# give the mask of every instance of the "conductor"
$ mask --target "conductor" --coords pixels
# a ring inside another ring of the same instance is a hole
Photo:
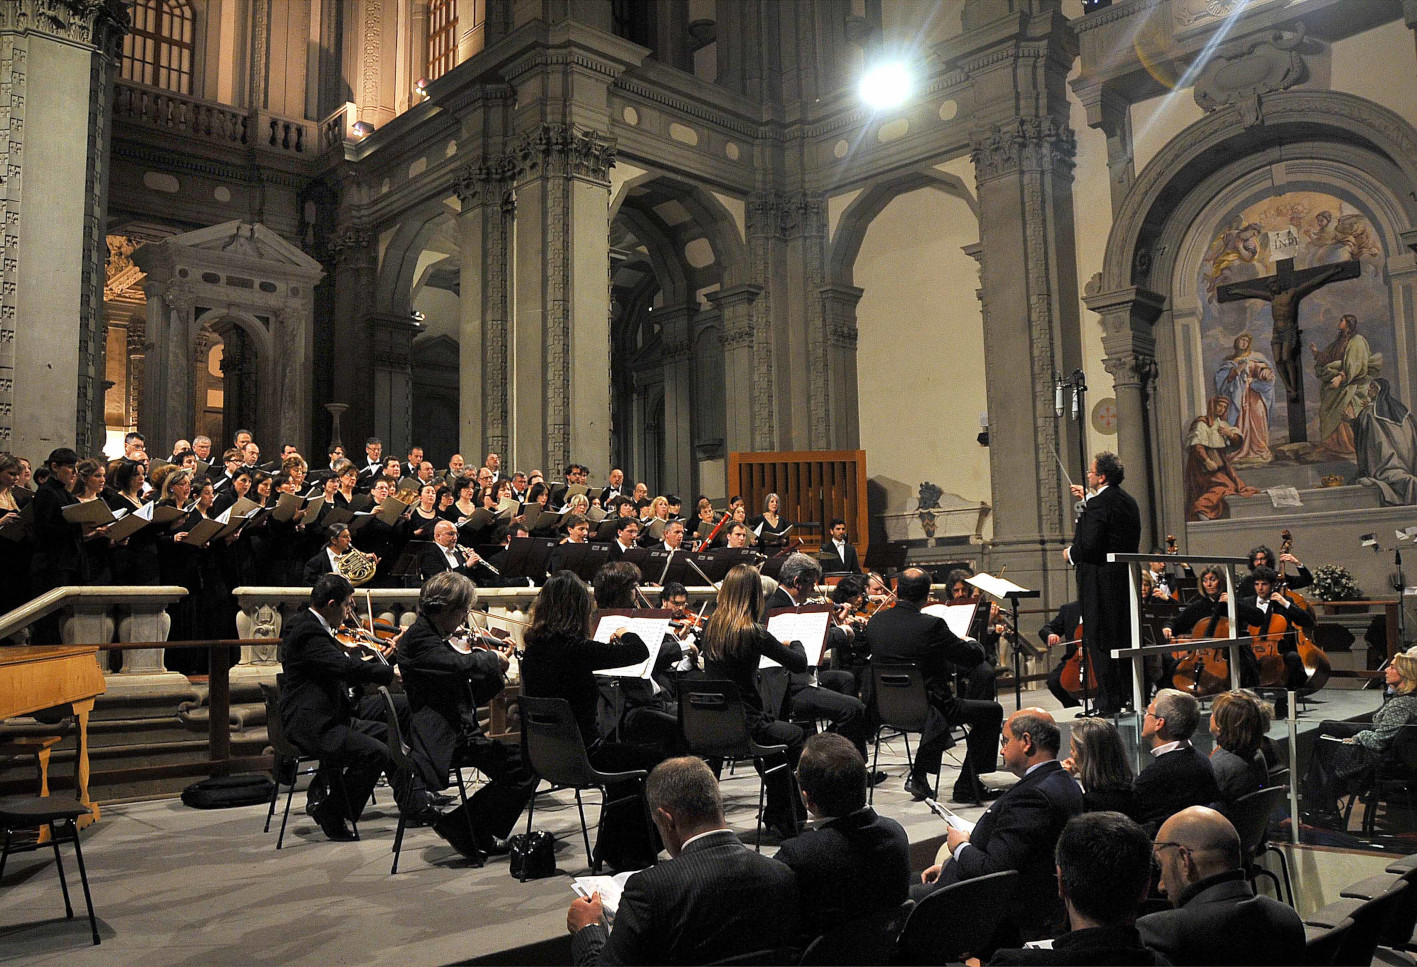
[[[1138,553],[1141,528],[1139,509],[1134,499],[1119,487],[1124,478],[1124,466],[1115,454],[1102,450],[1093,459],[1086,478],[1091,494],[1078,484],[1070,486],[1074,498],[1086,501],[1076,523],[1073,543],[1063,551],[1064,559],[1075,567],[1083,622],[1083,642],[1096,668],[1099,688],[1095,711],[1109,716],[1120,711],[1124,698],[1120,661],[1111,658],[1111,649],[1130,647],[1127,564],[1107,562],[1108,553]]]

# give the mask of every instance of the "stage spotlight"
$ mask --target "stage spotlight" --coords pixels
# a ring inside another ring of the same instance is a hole
[[[876,110],[883,110],[896,107],[905,102],[911,95],[913,86],[911,73],[906,64],[899,61],[891,61],[878,64],[867,71],[860,81],[859,95],[868,106]]]

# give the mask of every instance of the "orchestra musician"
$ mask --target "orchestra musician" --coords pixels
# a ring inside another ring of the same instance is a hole
[[[620,709],[615,726],[605,732],[620,735],[628,742],[653,746],[667,755],[675,754],[680,745],[677,706],[670,689],[661,684],[692,649],[696,653],[694,645],[682,645],[671,633],[664,636],[649,679],[620,677],[602,680],[601,693],[611,707]],[[620,561],[601,565],[594,578],[594,595],[597,609],[633,609],[637,607],[635,590],[641,581],[640,569],[629,562]]]
[[[1099,692],[1096,708],[1100,714],[1109,715],[1119,712],[1127,698],[1124,692],[1119,660],[1111,657],[1111,650],[1130,647],[1128,597],[1131,593],[1126,563],[1108,563],[1108,553],[1137,553],[1142,526],[1136,501],[1121,488],[1125,473],[1122,463],[1114,454],[1103,450],[1092,460],[1086,477],[1092,494],[1077,484],[1071,487],[1074,498],[1085,502],[1077,522],[1073,542],[1063,550],[1063,558],[1075,568],[1084,625],[1084,647],[1088,649],[1098,678]]]
[[[632,516],[622,516],[614,519],[615,537],[610,546],[609,561],[613,563],[619,561],[625,553],[635,548],[639,538],[639,521]]]
[[[474,550],[457,546],[457,528],[450,522],[440,519],[434,527],[431,545],[421,552],[419,560],[422,579],[427,581],[436,575],[449,570],[471,579],[480,585],[492,583],[498,576]]]
[[[842,518],[831,519],[829,533],[830,539],[822,545],[819,553],[826,571],[831,572],[846,572],[855,574],[861,571],[856,550],[847,540],[847,524]]]
[[[662,544],[663,549],[673,551],[682,549],[685,532],[685,525],[679,521],[671,521],[664,526],[664,538]]]
[[[1224,573],[1219,566],[1208,566],[1202,570],[1199,581],[1199,596],[1162,628],[1163,636],[1168,642],[1187,635],[1209,620],[1228,617],[1228,593],[1224,589]],[[1254,687],[1259,681],[1259,668],[1252,649],[1248,646],[1235,649],[1241,661],[1240,680],[1242,687]],[[1253,605],[1241,598],[1236,601],[1236,618],[1241,628],[1253,625],[1267,625],[1267,616]],[[1163,686],[1169,685],[1174,674],[1176,659],[1169,655],[1162,655]]]
[[[1261,567],[1268,567],[1276,571],[1277,575],[1290,590],[1298,591],[1313,584],[1313,576],[1309,569],[1290,552],[1281,553],[1277,558],[1273,550],[1265,545],[1258,545],[1250,550],[1248,557],[1250,574],[1241,579],[1236,592],[1243,596],[1254,594],[1254,572]],[[1297,574],[1291,577],[1285,573],[1288,564],[1296,566]]]
[[[1296,626],[1310,632],[1314,629],[1315,620],[1312,614],[1291,602],[1289,598],[1276,589],[1278,574],[1273,568],[1261,565],[1254,568],[1251,577],[1253,593],[1240,595],[1238,601],[1246,607],[1253,608],[1266,617],[1257,623],[1262,630],[1266,628],[1270,614],[1282,616],[1285,622],[1285,632],[1279,642],[1279,652],[1285,664],[1285,689],[1298,690],[1308,682],[1308,675],[1292,631]]]
[[[466,623],[477,596],[471,580],[457,570],[444,570],[431,576],[420,588],[417,619],[399,638],[395,659],[407,693],[410,716],[409,748],[421,781],[430,789],[445,789],[453,766],[471,765],[489,779],[464,803],[448,813],[430,817],[433,829],[465,857],[480,867],[489,855],[508,853],[507,837],[533,794],[538,778],[525,766],[518,746],[488,738],[479,724],[477,709],[503,690],[509,661],[506,652],[496,648],[471,648],[456,638],[456,630]]]
[[[1076,600],[1063,605],[1052,619],[1038,631],[1038,637],[1049,649],[1063,643],[1066,647],[1063,657],[1048,674],[1047,687],[1064,708],[1081,705],[1080,700],[1062,687],[1061,680],[1065,664],[1074,657],[1079,643],[1074,640],[1078,626],[1082,623],[1081,605]]]
[[[314,585],[323,574],[338,573],[338,560],[349,551],[352,539],[348,527],[343,523],[328,525],[325,534],[326,542],[322,550],[305,563],[302,574],[303,584]]]

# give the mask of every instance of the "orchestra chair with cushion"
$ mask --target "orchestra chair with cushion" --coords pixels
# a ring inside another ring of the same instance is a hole
[[[1401,880],[1379,896],[1368,899],[1344,898],[1331,902],[1303,919],[1304,924],[1320,927],[1333,927],[1345,919],[1353,920],[1353,926],[1339,947],[1333,963],[1342,967],[1357,965],[1364,967],[1372,963],[1376,951],[1394,911],[1400,907],[1409,885]]]
[[[1345,918],[1331,927],[1322,927],[1305,924],[1306,952],[1306,967],[1330,967],[1335,964],[1338,954],[1354,925],[1351,919]]]
[[[0,882],[2,882],[7,859],[12,852],[22,852],[38,847],[14,845],[14,832],[47,826],[63,894],[67,919],[74,916],[59,846],[60,841],[72,841],[90,922],[94,946],[101,943],[80,843],[77,819],[92,814],[89,808],[72,798],[43,796],[13,796],[0,799],[0,825],[4,830],[4,844],[0,854]]]
[[[914,900],[907,900],[899,906],[845,921],[830,931],[815,938],[804,952],[799,962],[799,967],[830,967],[856,965],[890,965],[897,938],[915,904]]]
[[[385,705],[387,728],[386,742],[392,761],[391,775],[407,775],[403,796],[395,795],[395,802],[411,802],[417,767],[411,755],[410,747],[403,737],[396,706],[391,693],[386,686],[379,686],[378,692]],[[401,849],[407,825],[407,818],[404,809],[400,806],[398,824],[392,850],[394,856],[390,874],[396,874],[401,854]],[[466,806],[467,800],[465,783],[460,766],[456,771],[457,782],[462,804]],[[471,810],[464,809],[470,836],[475,836]]]
[[[737,685],[730,681],[702,679],[680,682],[678,712],[680,729],[686,748],[694,755],[707,759],[718,759],[733,762],[752,759],[760,776],[759,800],[756,827],[755,848],[760,851],[768,774],[791,768],[786,759],[787,745],[760,745],[754,741],[748,725],[746,709]],[[769,767],[764,760],[773,756],[783,757],[779,764]]]
[[[1294,902],[1292,883],[1289,879],[1287,863],[1282,852],[1270,844],[1268,836],[1270,820],[1276,807],[1284,802],[1287,796],[1287,789],[1279,786],[1269,786],[1238,798],[1226,807],[1225,813],[1234,826],[1240,838],[1246,876],[1253,887],[1261,876],[1273,881],[1278,898],[1292,906]],[[1283,883],[1278,875],[1260,865],[1259,860],[1271,849],[1279,856],[1284,877]],[[1287,883],[1289,893],[1286,901],[1284,888]]]
[[[266,707],[268,740],[273,750],[274,760],[273,776],[274,780],[264,831],[268,834],[273,816],[280,785],[287,784],[287,797],[276,845],[277,851],[282,847],[294,791],[300,775],[313,775],[318,771],[315,767],[301,771],[300,766],[318,762],[320,757],[305,754],[289,740],[285,734],[279,707],[279,688],[266,683],[259,683]],[[356,840],[358,836],[357,823],[351,817],[350,821]],[[343,782],[342,770],[334,769],[339,781]]]
[[[1386,872],[1403,876],[1410,884],[1409,894],[1412,900],[1412,907],[1417,908],[1417,878],[1413,878],[1417,872],[1417,854],[1412,854],[1388,864]],[[1417,909],[1413,910],[1414,922],[1407,926],[1406,933],[1399,941],[1398,936],[1402,931],[1397,927],[1396,915],[1389,934],[1396,942],[1388,944],[1397,949],[1417,952],[1417,936],[1413,936],[1417,928]]]
[[[551,788],[534,793],[527,805],[527,833],[531,833],[536,795],[567,789],[574,789],[588,861],[593,873],[600,873],[601,861],[591,846],[582,798],[583,789],[596,789],[601,793],[602,801],[597,827],[597,844],[603,830],[605,816],[610,807],[634,800],[634,794],[611,800],[606,787],[618,783],[645,779],[648,774],[644,769],[610,773],[599,772],[590,761],[573,711],[566,699],[524,696],[520,697],[521,735],[525,761],[536,777],[551,784]]]
[[[1018,900],[1014,895],[1019,874],[1014,869],[960,881],[936,890],[917,903],[907,918],[898,938],[892,963],[899,965],[930,965],[962,961],[968,956],[979,956],[985,953],[1001,921]]]

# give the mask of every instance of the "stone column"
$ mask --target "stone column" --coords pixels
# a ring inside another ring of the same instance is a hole
[[[561,124],[543,124],[516,141],[510,153],[516,172],[516,319],[512,337],[511,401],[515,430],[508,449],[532,465],[545,465],[552,474],[574,459],[602,473],[608,465],[610,431],[608,245],[609,168],[613,163],[614,147],[597,133]]]
[[[422,327],[410,317],[385,313],[371,313],[366,317],[371,339],[368,348],[372,363],[372,378],[368,386],[368,395],[372,397],[373,432],[383,443],[387,454],[405,453],[412,435],[412,383],[410,361],[411,343]]]
[[[694,385],[691,338],[694,312],[692,306],[667,306],[652,314],[661,324],[664,391],[664,458],[659,485],[661,492],[685,494],[694,492],[693,389]]]
[[[509,450],[509,425],[508,268],[511,263],[510,237],[515,204],[506,166],[496,162],[471,164],[458,183],[457,193],[463,208],[457,222],[460,235],[460,415],[459,446],[464,454],[502,453],[511,465],[515,457]]]
[[[833,284],[819,289],[823,308],[823,326],[825,331],[827,387],[825,420],[833,434],[828,443],[830,449],[857,449],[860,444],[857,368],[857,347],[858,337],[856,308],[865,290],[851,285]]]
[[[1152,462],[1151,420],[1148,403],[1156,374],[1156,342],[1152,327],[1166,304],[1163,296],[1138,287],[1130,287],[1116,292],[1087,294],[1083,300],[1088,308],[1101,316],[1104,330],[1104,366],[1113,378],[1117,409],[1117,452],[1126,470],[1126,490],[1137,500],[1142,522],[1142,547],[1156,545],[1157,527],[1152,508],[1158,504],[1150,487],[1159,474]]]
[[[135,315],[130,318],[127,335],[128,368],[127,399],[125,403],[125,411],[126,425],[132,427],[137,425],[144,405],[143,390],[145,375],[145,363],[146,355],[144,348],[146,325],[145,318]]]
[[[1112,211],[1116,213],[1135,179],[1133,136],[1130,111],[1130,101],[1122,95],[1102,85],[1079,87],[1076,93],[1085,106],[1088,126],[1104,131],[1107,144],[1110,192]]]
[[[752,393],[751,434],[746,451],[764,452],[776,450],[778,441],[777,374],[773,316],[773,288],[771,284],[771,269],[775,245],[782,223],[783,214],[781,201],[775,191],[756,193],[750,197],[746,215],[746,227],[752,270],[755,274],[747,328],[749,370]],[[724,313],[727,328],[728,313]]]
[[[151,440],[173,440],[190,434],[195,410],[192,359],[195,298],[190,283],[179,278],[164,282],[151,280],[143,287],[148,299],[145,339],[144,391],[147,403],[140,413],[139,429]]]
[[[0,232],[4,233],[0,266],[0,447],[41,460],[53,447],[70,445],[87,454],[102,445],[92,437],[102,420],[102,291],[107,247],[102,223],[106,206],[108,117],[114,59],[127,16],[119,0],[85,3],[56,3],[51,0],[8,0],[0,5]]]
[[[758,412],[769,407],[772,394],[770,382],[760,384],[756,381],[757,363],[754,353],[756,318],[756,303],[764,293],[763,287],[755,285],[738,285],[709,294],[708,298],[721,313],[725,362],[724,397],[726,402],[725,447],[727,452],[751,452],[761,448],[755,446],[758,432]]]
[[[369,347],[369,328],[365,318],[368,308],[375,304],[374,295],[377,263],[376,240],[373,232],[361,225],[347,223],[337,229],[330,246],[334,259],[335,293],[334,316],[330,342],[331,362],[340,368],[332,384],[339,400],[349,400],[350,406],[343,428],[356,459],[362,451],[362,440],[375,431],[372,393],[364,391],[370,384],[373,366]]]
[[[262,419],[275,421],[276,438],[281,441],[311,441],[310,414],[311,410],[309,368],[312,357],[313,305],[309,298],[287,302],[272,315],[273,343],[278,348],[275,359],[263,361],[282,404],[277,414],[263,414]],[[269,398],[270,391],[262,391]]]

